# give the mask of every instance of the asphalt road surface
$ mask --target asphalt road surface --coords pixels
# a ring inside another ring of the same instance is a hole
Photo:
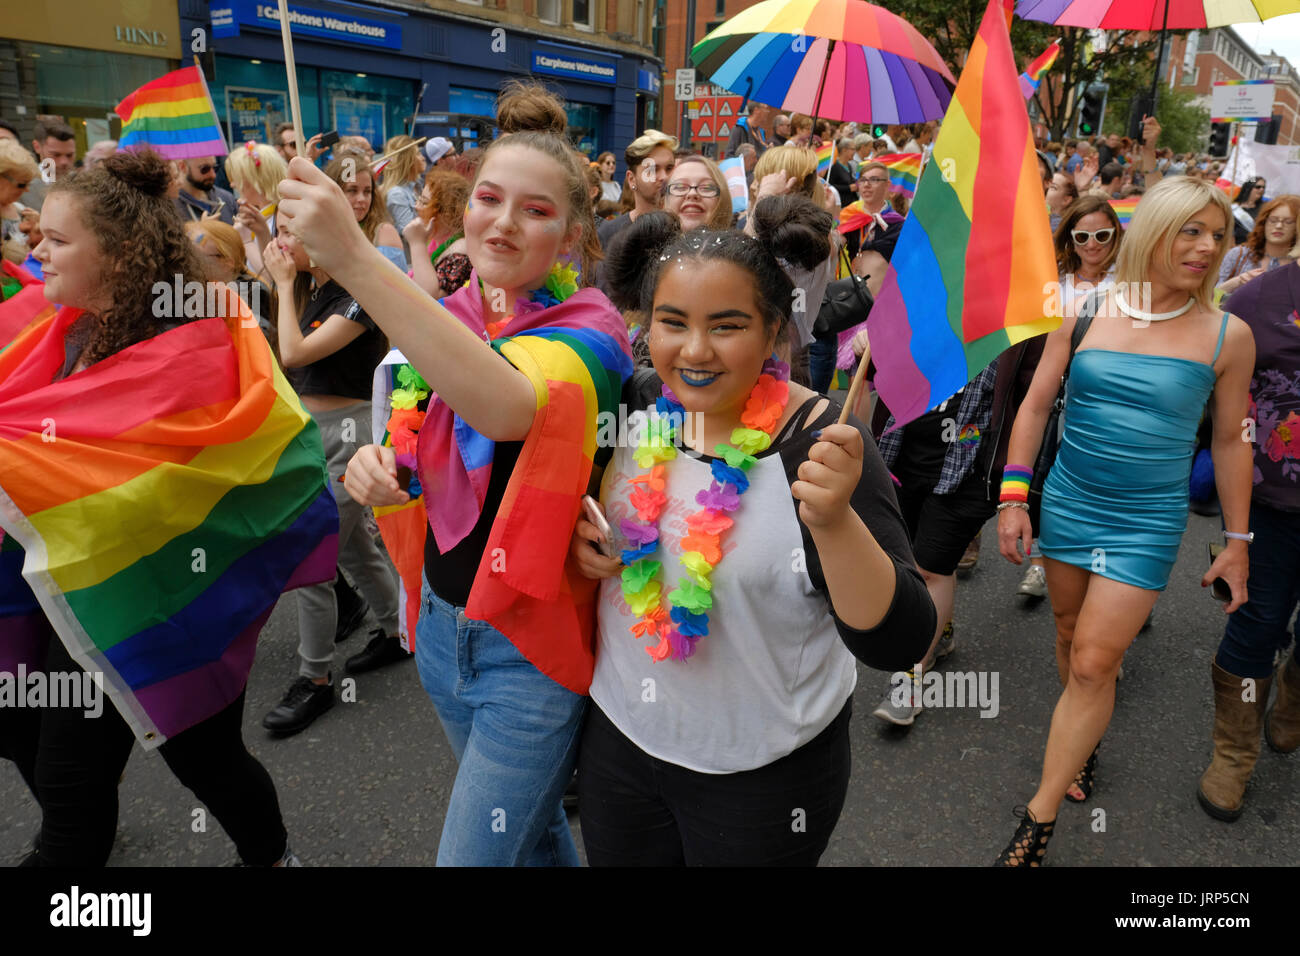
[[[998,715],[981,718],[978,708],[928,709],[910,729],[887,726],[870,715],[888,688],[888,675],[860,668],[852,728],[853,774],[846,806],[822,863],[834,866],[986,865],[1009,840],[1017,824],[1011,810],[1035,789],[1051,711],[1058,696],[1050,609],[1046,601],[1031,606],[1013,594],[1021,572],[997,556],[993,522],[989,522],[976,572],[957,586],[956,650],[943,669],[998,675]],[[1209,759],[1212,716],[1210,664],[1225,622],[1221,609],[1199,585],[1207,541],[1219,539],[1219,520],[1193,516],[1168,590],[1156,605],[1153,628],[1141,634],[1126,658],[1114,719],[1101,748],[1097,786],[1087,805],[1065,804],[1047,858],[1050,866],[1294,865],[1300,857],[1300,814],[1295,796],[1300,755],[1280,756],[1263,746],[1242,818],[1233,825],[1212,820],[1196,805],[1195,786]],[[283,600],[265,629],[248,690],[244,737],[275,780],[293,848],[307,866],[432,866],[456,766],[412,661],[358,677],[356,703],[341,703],[296,738],[270,739],[259,723],[297,673],[294,598]],[[199,803],[174,779],[161,758],[135,749],[122,783],[119,828],[110,866],[221,866],[236,861],[235,849],[214,819],[198,834],[192,826]],[[12,764],[0,761],[0,862],[13,864],[27,851],[39,827],[39,811]],[[340,647],[336,666],[364,645],[362,630]],[[575,835],[582,846],[577,816],[570,816]]]

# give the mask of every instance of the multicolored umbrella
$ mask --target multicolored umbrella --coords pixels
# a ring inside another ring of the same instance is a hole
[[[1300,0],[1017,0],[1015,14],[1023,19],[1076,27],[1135,30],[1192,29],[1223,26],[1238,23],[1261,22],[1266,19],[1300,11]]]
[[[916,123],[944,116],[956,81],[931,44],[917,30],[899,16],[863,0],[765,0],[735,15],[694,45],[691,61],[715,84],[765,104],[822,117],[874,123]]]

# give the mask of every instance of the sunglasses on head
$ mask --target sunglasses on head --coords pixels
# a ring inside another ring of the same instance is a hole
[[[1071,237],[1076,245],[1085,245],[1090,239],[1094,239],[1100,245],[1105,245],[1109,243],[1114,236],[1116,230],[1112,227],[1108,227],[1091,232],[1080,230],[1072,230]]]

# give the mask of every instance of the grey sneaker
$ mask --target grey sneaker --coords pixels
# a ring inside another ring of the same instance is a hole
[[[933,656],[928,669],[933,667],[935,663],[950,655],[955,649],[954,629],[951,620],[946,625],[935,648]]]
[[[301,868],[303,865],[298,856],[294,853],[290,847],[286,845],[286,850],[284,855],[277,865],[281,867],[297,867]]]
[[[880,705],[873,711],[872,715],[888,723],[900,726],[910,726],[922,709],[919,702],[919,688],[915,688],[913,671],[908,671],[904,682],[891,682],[890,688]]]
[[[1017,589],[1017,594],[1019,595],[1037,598],[1044,598],[1047,594],[1047,586],[1043,567],[1031,563],[1025,573]]]

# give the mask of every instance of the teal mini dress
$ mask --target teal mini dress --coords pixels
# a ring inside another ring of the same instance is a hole
[[[1213,361],[1209,364],[1182,358],[1088,348],[1077,350],[1069,370],[1061,447],[1043,488],[1039,547],[1046,556],[1141,589],[1164,591],[1187,524],[1189,479],[1201,416],[1217,379],[1213,367],[1222,347],[1228,316],[1224,312]]]

